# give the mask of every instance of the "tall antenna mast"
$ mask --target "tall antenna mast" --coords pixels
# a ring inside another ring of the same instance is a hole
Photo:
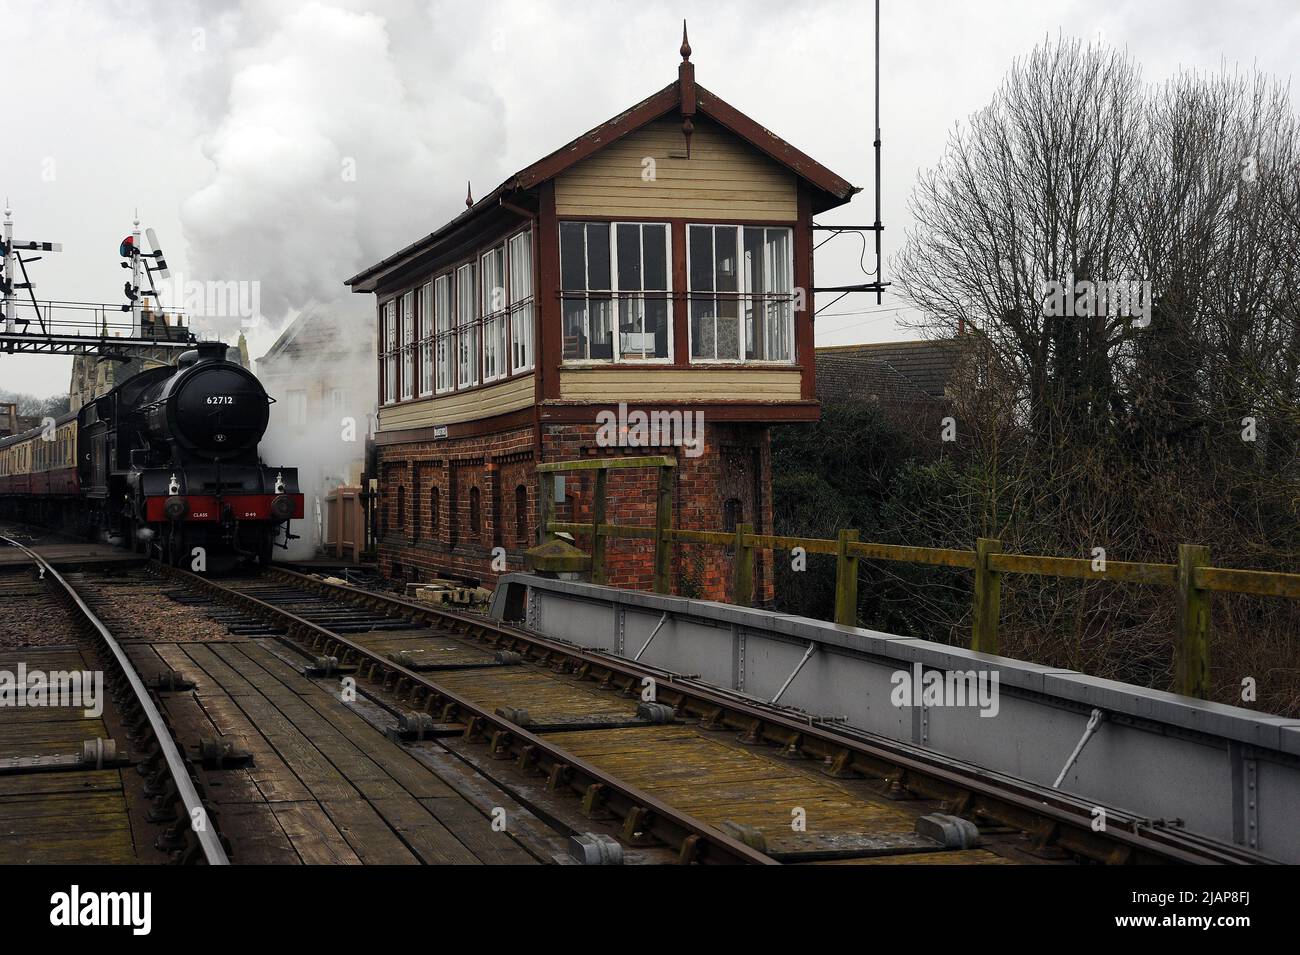
[[[874,141],[875,163],[875,218],[876,286],[877,305],[882,304],[883,297],[882,274],[882,240],[881,201],[881,148],[882,140],[880,122],[880,0],[875,0],[875,137]]]
[[[881,194],[882,171],[881,164],[882,137],[880,123],[880,0],[875,0],[874,75],[874,111],[875,133],[873,144],[875,168],[875,220],[873,225],[821,225],[813,223],[813,231],[828,232],[829,236],[814,245],[814,251],[840,234],[850,232],[863,234],[863,253],[866,249],[865,232],[875,232],[875,243],[876,265],[872,282],[838,286],[813,287],[812,292],[840,293],[828,303],[816,309],[814,316],[830,307],[847,295],[852,293],[875,292],[878,304],[883,304],[883,289],[891,283],[883,281]]]

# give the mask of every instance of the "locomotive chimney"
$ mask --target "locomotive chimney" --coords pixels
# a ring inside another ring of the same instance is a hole
[[[227,346],[220,342],[201,342],[196,344],[195,348],[187,350],[180,355],[177,361],[177,368],[185,368],[200,362],[217,361],[226,360],[228,351]]]
[[[199,342],[196,347],[198,354],[198,361],[215,361],[224,360],[228,350],[226,345],[221,342]]]

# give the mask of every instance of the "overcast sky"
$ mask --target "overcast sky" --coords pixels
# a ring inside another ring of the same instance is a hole
[[[65,251],[32,266],[39,298],[119,303],[124,277],[116,252],[137,207],[143,224],[156,229],[173,271],[185,279],[258,282],[265,323],[249,333],[254,358],[266,350],[287,317],[314,304],[368,311],[373,301],[344,293],[341,280],[436,228],[463,208],[466,179],[479,197],[517,170],[675,79],[682,17],[688,17],[696,80],[867,192],[820,221],[864,223],[872,219],[872,3],[858,2],[493,2],[143,2],[0,2],[6,79],[0,190],[13,204],[18,238],[63,242]],[[919,170],[937,163],[952,127],[988,103],[1011,60],[1056,33],[1103,41],[1133,54],[1152,83],[1181,69],[1259,68],[1289,80],[1300,53],[1300,0],[905,0],[884,0],[882,14],[882,102],[885,252],[896,250],[908,225],[905,202]],[[885,312],[861,294],[827,307],[817,320],[818,345],[909,337],[896,321],[898,300],[887,296]],[[0,356],[0,389],[49,394],[66,390],[69,358]],[[846,235],[818,252],[818,285],[858,282],[859,240]]]

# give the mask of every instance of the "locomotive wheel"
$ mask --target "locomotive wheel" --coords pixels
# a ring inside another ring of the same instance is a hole
[[[187,555],[187,550],[185,546],[185,534],[183,529],[174,525],[163,535],[163,562],[175,567],[180,567]]]
[[[271,565],[274,548],[274,536],[273,532],[267,532],[259,539],[258,548],[258,562],[260,567],[267,568]]]

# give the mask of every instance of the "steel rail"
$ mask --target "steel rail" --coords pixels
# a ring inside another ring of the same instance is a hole
[[[323,642],[328,649],[339,648],[371,664],[368,671],[359,665],[357,675],[381,682],[386,689],[396,687],[397,696],[424,692],[423,706],[428,710],[434,700],[440,701],[443,722],[463,722],[467,739],[483,738],[490,731],[489,741],[494,758],[516,758],[521,767],[547,775],[552,790],[570,789],[583,796],[583,813],[596,818],[607,812],[624,819],[623,838],[635,844],[647,834],[678,851],[681,863],[779,865],[777,860],[629,784],[506,719],[437,684],[423,674],[389,660],[381,654],[276,605],[208,578],[168,565],[158,565],[164,573],[211,594],[287,624],[290,638]]]
[[[229,865],[229,860],[192,780],[186,763],[142,680],[117,641],[72,585],[40,554],[11,538],[0,536],[0,540],[17,548],[28,556],[64,590],[87,621],[93,626],[112,654],[131,687],[157,741],[187,817],[190,828],[196,836],[208,865]],[[205,819],[204,829],[195,829],[193,823],[196,818]]]
[[[1093,831],[1095,803],[872,734],[800,719],[784,711],[623,658],[591,651],[517,628],[393,596],[337,585],[283,568],[272,568],[271,573],[315,591],[332,593],[347,601],[390,606],[403,613],[443,621],[464,634],[517,650],[522,646],[535,648],[548,663],[558,656],[568,657],[591,680],[623,676],[631,688],[647,676],[660,680],[659,694],[677,695],[677,708],[716,723],[720,722],[783,746],[795,746],[809,754],[830,759],[836,768],[871,774],[1044,838],[1097,861],[1123,861],[1126,855],[1140,861],[1198,864],[1273,864],[1277,860],[1194,833],[1163,827],[1124,811],[1105,806],[1108,822],[1104,832]]]

